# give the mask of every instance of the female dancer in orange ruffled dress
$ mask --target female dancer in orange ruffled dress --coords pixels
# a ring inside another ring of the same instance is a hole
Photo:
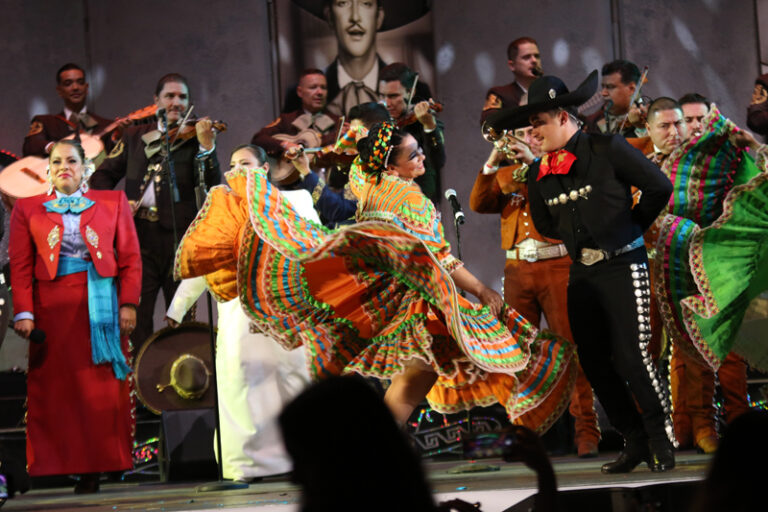
[[[247,183],[239,190],[214,190],[188,231],[177,254],[176,275],[183,278],[207,274],[236,287],[244,307],[257,327],[290,349],[305,346],[313,378],[351,372],[393,381],[384,398],[397,420],[402,424],[425,395],[435,410],[451,413],[477,405],[503,404],[512,420],[543,432],[565,408],[574,376],[570,365],[574,349],[567,340],[539,331],[512,308],[505,307],[499,295],[481,283],[452,256],[434,207],[411,180],[423,170],[423,156],[413,137],[384,122],[373,127],[368,137],[358,142],[359,155],[350,177],[353,191],[358,195],[358,224],[332,231],[301,218],[258,169],[246,173]],[[457,286],[480,298],[482,304],[471,303],[457,294]],[[240,228],[222,230],[226,215]],[[234,256],[226,258],[218,248],[229,247]],[[208,246],[210,257],[199,257]]]

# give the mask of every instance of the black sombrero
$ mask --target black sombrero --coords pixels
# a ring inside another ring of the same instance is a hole
[[[385,31],[395,29],[412,22],[420,18],[429,12],[431,8],[431,0],[379,0],[379,4],[384,10],[384,20],[382,26],[378,31]],[[329,0],[293,0],[294,4],[313,15],[325,21],[324,10],[325,6],[329,3]]]
[[[150,411],[159,414],[163,411],[179,410],[197,408],[213,408],[215,401],[216,386],[212,378],[214,361],[210,343],[209,325],[197,322],[185,322],[175,328],[167,327],[160,330],[150,336],[138,354],[135,364],[135,379],[137,395]]]
[[[522,106],[500,110],[488,116],[486,124],[495,130],[512,130],[530,125],[529,119],[531,115],[561,107],[576,106],[581,105],[592,97],[597,90],[598,82],[598,71],[594,70],[574,91],[570,92],[562,80],[554,76],[544,76],[536,79],[531,85],[528,92],[528,104]]]

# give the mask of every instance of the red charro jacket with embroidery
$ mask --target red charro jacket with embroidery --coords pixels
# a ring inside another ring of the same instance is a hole
[[[80,222],[80,231],[99,275],[117,277],[119,305],[138,304],[141,286],[141,259],[139,245],[130,208],[124,192],[91,190],[83,195],[94,201],[94,205],[81,213]],[[55,194],[42,195],[17,200],[13,209],[10,224],[9,250],[14,307],[15,312],[29,311],[34,313],[33,280],[53,280],[56,276],[64,227],[61,214],[46,211],[42,203],[55,198]]]

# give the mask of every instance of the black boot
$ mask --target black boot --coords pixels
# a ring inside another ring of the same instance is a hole
[[[647,441],[638,439],[632,440],[627,439],[625,448],[614,462],[604,464],[601,469],[603,473],[610,474],[631,472],[636,466],[643,462],[647,462],[650,466],[650,455]]]
[[[663,438],[650,440],[649,443],[650,458],[648,464],[649,468],[654,472],[662,472],[673,469],[675,466],[675,460],[672,443],[665,437]]]

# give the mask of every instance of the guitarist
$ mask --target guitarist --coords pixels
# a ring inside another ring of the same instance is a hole
[[[93,134],[97,134],[113,122],[112,121],[87,111],[86,102],[89,85],[86,79],[84,70],[76,64],[69,63],[62,66],[58,71],[56,76],[57,84],[56,89],[58,94],[64,101],[64,110],[56,115],[38,115],[33,118],[23,144],[23,156],[32,156],[47,157],[53,144],[77,131]],[[102,138],[106,151],[111,150],[112,142],[111,137],[106,135]]]
[[[323,146],[334,143],[338,132],[339,117],[326,110],[327,92],[327,86],[326,77],[320,69],[307,69],[301,73],[297,89],[297,93],[303,106],[294,112],[284,113],[253,136],[251,143],[264,149],[269,156],[276,158],[282,157],[286,151],[297,148],[302,140],[311,139],[314,143],[317,138],[309,130],[316,133],[320,140],[318,145]]]
[[[216,134],[211,120],[204,118],[197,121],[194,127],[183,126],[195,133],[185,140],[185,134],[173,135],[174,128],[184,117],[190,107],[191,96],[186,78],[176,73],[170,73],[160,78],[155,91],[154,101],[159,109],[164,109],[167,119],[176,187],[176,198],[172,200],[172,189],[169,185],[168,172],[163,156],[164,124],[155,116],[152,123],[126,127],[121,138],[90,179],[90,186],[95,189],[112,189],[125,177],[125,192],[134,211],[134,218],[141,251],[143,272],[141,298],[137,313],[137,325],[131,337],[135,355],[153,331],[153,317],[157,295],[162,289],[168,307],[178,285],[172,278],[172,269],[176,243],[197,214],[196,191],[201,185],[209,188],[220,183],[221,177],[215,148]]]

